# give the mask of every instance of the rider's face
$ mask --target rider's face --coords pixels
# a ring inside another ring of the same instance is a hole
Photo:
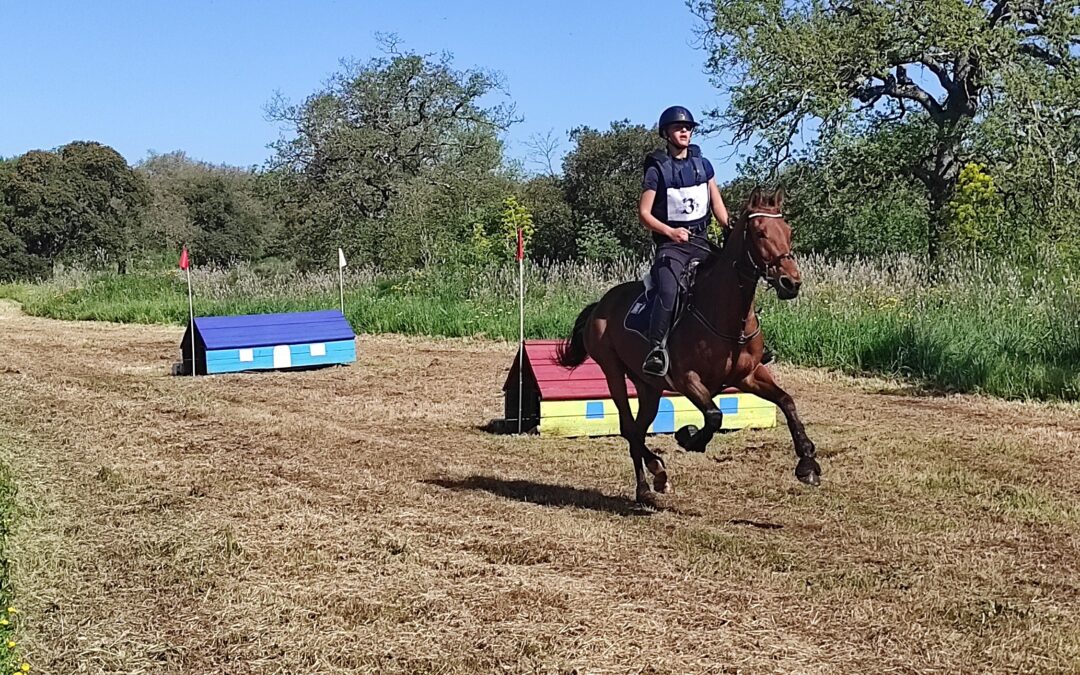
[[[667,138],[670,143],[678,148],[683,149],[689,146],[691,137],[693,132],[693,125],[683,122],[671,124],[667,128]]]

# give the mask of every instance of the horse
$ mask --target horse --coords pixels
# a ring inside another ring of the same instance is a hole
[[[785,415],[798,459],[795,470],[796,479],[814,487],[820,484],[821,468],[816,460],[816,450],[799,417],[793,399],[775,381],[768,368],[762,365],[764,341],[753,304],[758,283],[763,278],[780,299],[794,299],[799,293],[802,278],[791,246],[791,228],[782,215],[784,190],[766,191],[759,187],[752,192],[720,250],[705,238],[695,236],[691,241],[703,240],[710,252],[698,268],[687,308],[681,312],[668,334],[669,370],[664,378],[647,375],[640,369],[650,346],[642,336],[625,328],[624,319],[645,288],[641,281],[624,283],[607,291],[600,300],[585,307],[576,318],[572,332],[557,348],[557,362],[567,370],[581,365],[589,355],[600,365],[619,415],[620,433],[627,441],[636,476],[636,499],[639,504],[655,506],[655,496],[650,492],[646,470],[652,475],[655,493],[669,493],[673,486],[662,458],[646,447],[646,434],[657,413],[660,399],[666,388],[684,394],[704,415],[703,428],[682,427],[675,438],[685,450],[703,452],[722,424],[722,413],[713,400],[715,395],[730,386],[775,403]],[[627,377],[636,386],[639,410],[635,420],[628,404]]]

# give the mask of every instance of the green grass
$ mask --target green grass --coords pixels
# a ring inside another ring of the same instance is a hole
[[[1048,261],[1029,265],[972,259],[967,266],[939,274],[933,283],[923,281],[925,267],[916,259],[899,257],[831,265],[811,258],[802,265],[811,285],[796,302],[782,303],[769,293],[762,298],[764,330],[782,357],[802,364],[835,368],[854,373],[877,373],[910,378],[941,390],[984,393],[1013,399],[1080,400],[1080,303],[1073,289],[1075,281],[1064,266]]]
[[[18,615],[14,606],[15,593],[11,580],[11,562],[9,558],[9,538],[16,511],[16,493],[15,484],[7,464],[0,460],[0,673],[9,673],[18,672],[23,661],[19,656],[16,633],[17,619]],[[11,452],[3,452],[10,458]]]
[[[516,339],[518,332],[517,269],[498,268],[481,270],[467,269],[442,270],[432,269],[394,275],[350,270],[345,293],[346,314],[359,333],[396,333],[453,337],[476,336]],[[188,310],[186,283],[179,272],[159,270],[123,275],[70,272],[44,284],[0,284],[0,296],[18,300],[27,314],[67,320],[89,320],[141,323],[187,324]],[[302,311],[337,307],[339,303],[337,276],[295,274],[262,276],[243,266],[227,270],[199,270],[193,277],[196,315],[218,315]],[[525,331],[531,337],[562,337],[579,311],[607,286],[619,282],[618,272],[637,275],[636,264],[628,263],[621,266],[553,265],[529,274]]]
[[[806,283],[798,300],[781,303],[771,291],[761,290],[759,300],[766,339],[782,360],[801,364],[902,377],[939,390],[983,393],[1010,398],[1080,401],[1080,307],[1067,266],[1048,259],[1024,264],[966,257],[964,266],[939,273],[928,283],[925,262],[908,256],[834,263],[809,255],[800,261]],[[517,269],[508,266],[487,268],[429,268],[396,274],[350,269],[346,278],[346,315],[359,332],[518,338]],[[43,285],[0,285],[0,295],[19,300],[27,313],[61,319],[184,324],[188,313],[185,281],[178,270],[155,270],[121,276],[70,271]],[[194,274],[197,315],[218,315],[312,310],[338,306],[337,276],[332,274],[271,274],[242,266],[226,269],[201,269]],[[586,263],[528,266],[525,331],[532,338],[564,338],[579,310],[617,282],[641,276],[645,262],[627,261],[606,266]]]

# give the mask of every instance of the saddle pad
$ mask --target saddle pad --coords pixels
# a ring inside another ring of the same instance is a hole
[[[647,340],[647,336],[652,308],[658,297],[656,293],[649,294],[648,291],[643,291],[635,300],[631,305],[624,320],[624,328],[629,331],[637,333],[643,340]]]
[[[631,305],[624,319],[624,328],[631,332],[637,333],[643,340],[648,341],[648,332],[653,304],[658,301],[659,294],[646,290],[639,295]],[[685,300],[681,292],[676,300],[669,330],[669,334],[680,321]]]

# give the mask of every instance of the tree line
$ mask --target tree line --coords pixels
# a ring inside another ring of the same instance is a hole
[[[602,130],[583,126],[568,131],[569,150],[556,167],[553,138],[533,140],[547,170],[530,172],[506,156],[502,139],[518,118],[498,73],[479,68],[458,69],[451,59],[403,51],[392,41],[383,57],[345,64],[325,85],[297,104],[275,99],[268,114],[285,129],[265,167],[247,169],[207,164],[179,152],[149,156],[132,166],[110,147],[85,140],[0,161],[0,280],[46,277],[58,262],[124,270],[134,261],[189,247],[199,262],[273,261],[302,268],[330,265],[339,244],[355,263],[398,269],[430,264],[480,264],[510,257],[516,227],[527,228],[530,258],[602,260],[646,251],[650,243],[635,214],[644,156],[661,144],[653,127],[619,119]],[[751,152],[723,193],[735,208],[753,184],[784,184],[798,249],[840,255],[914,252],[937,258],[968,251],[1005,252],[1051,246],[1077,257],[1080,246],[1080,10],[1075,1],[865,0],[700,0],[689,4],[698,17],[708,70],[730,104],[705,113],[707,129],[725,127]]]

